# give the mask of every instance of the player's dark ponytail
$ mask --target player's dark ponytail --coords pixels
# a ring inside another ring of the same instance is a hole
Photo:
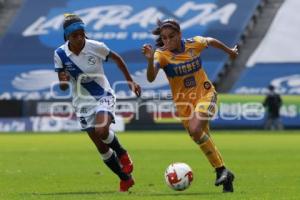
[[[167,19],[162,21],[158,19],[157,22],[157,26],[152,32],[152,34],[158,36],[156,40],[156,46],[158,47],[162,47],[164,45],[162,39],[160,35],[161,33],[161,29],[165,27],[168,27],[173,29],[178,32],[180,32],[180,26],[178,22],[173,19]]]

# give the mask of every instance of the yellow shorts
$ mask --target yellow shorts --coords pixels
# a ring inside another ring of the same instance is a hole
[[[198,100],[194,108],[194,112],[198,112],[208,114],[206,115],[210,118],[214,116],[217,110],[217,93],[215,92],[210,92],[202,98]],[[185,128],[188,129],[189,125],[189,120],[185,120],[182,120],[182,122]],[[207,134],[209,131],[209,123],[207,123],[207,125],[206,130],[204,130]]]
[[[210,117],[213,117],[217,109],[217,93],[215,92],[211,92],[209,93],[199,100],[198,101],[195,107],[194,112],[198,112],[207,114],[209,118]]]

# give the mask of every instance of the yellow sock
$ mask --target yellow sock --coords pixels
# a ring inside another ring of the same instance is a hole
[[[203,152],[206,156],[209,161],[214,168],[216,168],[224,166],[224,163],[221,155],[217,148],[210,137],[206,134],[203,135],[201,139],[203,142],[199,144],[200,147]]]

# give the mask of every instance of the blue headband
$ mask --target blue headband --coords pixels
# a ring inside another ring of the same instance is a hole
[[[77,22],[72,24],[71,24],[64,29],[64,33],[67,38],[72,32],[79,30],[85,30],[85,24],[82,22]]]

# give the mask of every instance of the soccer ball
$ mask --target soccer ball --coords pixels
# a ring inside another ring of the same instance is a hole
[[[177,191],[181,191],[187,189],[190,185],[193,180],[193,173],[191,167],[185,163],[184,163],[176,162],[178,163],[173,163],[168,166],[165,172],[165,180],[168,186],[172,189]]]

